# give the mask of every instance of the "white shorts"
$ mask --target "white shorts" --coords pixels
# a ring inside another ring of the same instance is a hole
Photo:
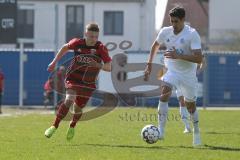
[[[177,98],[183,96],[182,91],[179,89],[175,89]]]
[[[191,77],[183,75],[176,73],[174,73],[167,71],[162,78],[163,81],[170,84],[173,88],[174,90],[175,88],[177,92],[181,92],[179,93],[177,93],[178,98],[180,95],[184,96],[185,100],[188,102],[195,102],[197,98],[197,91],[198,87],[197,82],[197,77]]]

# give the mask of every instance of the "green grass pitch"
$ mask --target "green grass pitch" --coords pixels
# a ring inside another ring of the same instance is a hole
[[[76,134],[72,141],[68,142],[65,137],[69,122],[63,121],[56,133],[49,139],[45,138],[44,133],[45,129],[49,127],[55,115],[47,114],[41,114],[35,113],[23,115],[5,116],[0,115],[0,160],[79,160],[170,160],[190,160],[194,159],[198,160],[237,160],[240,156],[240,110],[234,110],[230,111],[222,110],[200,110],[200,123],[201,135],[203,146],[196,148],[192,148],[192,134],[183,134],[183,125],[179,118],[178,109],[170,109],[168,122],[167,122],[165,139],[154,144],[147,144],[141,139],[140,134],[141,130],[145,125],[150,124],[157,125],[157,111],[153,108],[121,108],[117,108],[108,114],[92,120],[79,122],[76,128]]]

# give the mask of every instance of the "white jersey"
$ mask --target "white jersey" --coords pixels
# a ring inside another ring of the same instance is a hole
[[[185,25],[182,31],[176,35],[174,34],[172,26],[162,28],[159,33],[156,40],[159,44],[163,44],[166,46],[167,50],[172,50],[174,46],[175,47],[177,54],[183,54],[187,55],[188,54],[192,54],[191,50],[197,49],[201,49],[201,42],[200,37],[196,30],[187,25]],[[166,58],[164,59],[165,65],[168,69],[168,71],[175,73],[179,73],[185,76],[196,76],[197,64],[192,62],[187,61],[178,59],[172,59]]]

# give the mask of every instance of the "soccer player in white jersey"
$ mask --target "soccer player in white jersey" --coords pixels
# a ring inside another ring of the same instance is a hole
[[[166,46],[167,50],[164,54],[166,60],[165,64],[168,69],[162,78],[162,80],[164,83],[161,87],[161,92],[159,104],[158,108],[159,114],[158,118],[159,124],[159,129],[161,134],[160,139],[164,137],[164,133],[165,125],[167,120],[168,108],[168,101],[171,95],[172,88],[180,89],[182,92],[186,106],[190,114],[191,118],[193,122],[193,145],[196,146],[201,145],[200,133],[199,129],[198,120],[198,113],[196,108],[197,88],[197,78],[196,76],[197,64],[200,64],[202,61],[201,40],[199,35],[195,29],[189,26],[184,24],[185,18],[185,12],[184,8],[178,6],[172,9],[171,9],[169,13],[172,26],[162,28],[159,33],[151,48],[149,57],[145,71],[145,80],[147,80],[151,72],[152,64],[153,59],[159,48],[161,44]]]

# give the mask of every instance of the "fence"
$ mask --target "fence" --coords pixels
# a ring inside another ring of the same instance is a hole
[[[198,75],[200,88],[199,91],[199,97],[197,103],[198,106],[240,106],[240,53],[236,52],[205,52],[207,64],[207,66],[202,74]],[[54,51],[32,50],[25,50],[24,55],[25,55],[24,68],[24,81],[23,105],[43,105],[43,86],[49,75],[47,71],[47,66],[54,56]],[[8,105],[18,105],[19,93],[19,50],[0,50],[0,64],[4,73],[5,77],[5,89],[3,99],[3,104]],[[158,102],[158,97],[151,97],[153,98],[142,99],[138,99],[138,105],[151,106],[157,106]],[[142,56],[143,62],[145,62],[148,51],[141,54],[134,52],[136,54],[132,54],[132,57]],[[170,106],[177,106],[178,104],[177,100],[175,96],[173,96],[170,101]],[[67,59],[73,55],[69,54],[59,63],[63,63]],[[103,79],[106,77],[100,77],[100,80]],[[131,54],[128,55],[131,57]],[[128,63],[132,63],[131,61]]]

